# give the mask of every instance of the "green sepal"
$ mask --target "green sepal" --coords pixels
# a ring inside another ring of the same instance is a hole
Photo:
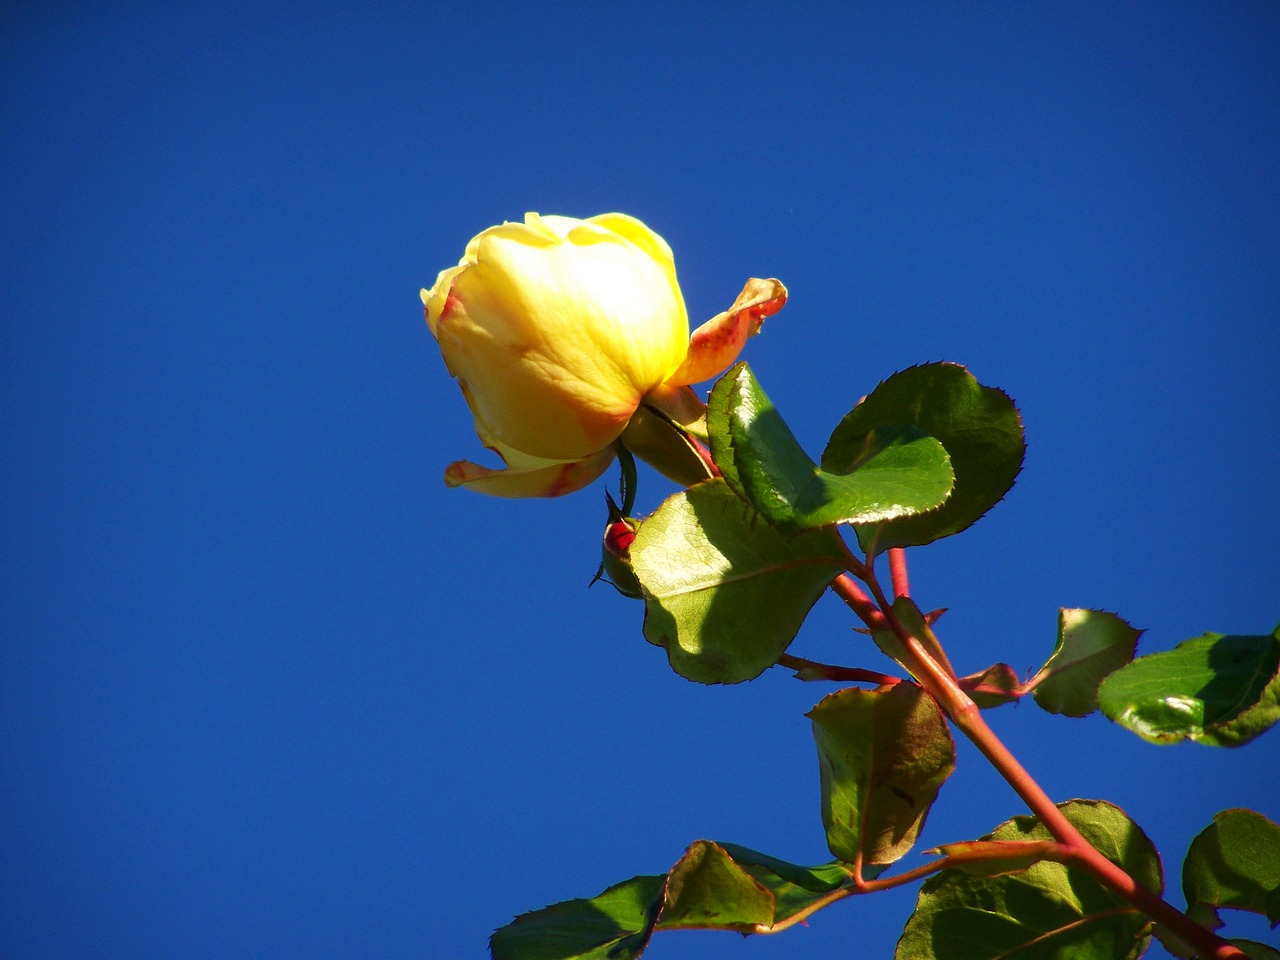
[[[667,650],[672,669],[688,679],[705,683],[734,683],[752,679],[774,664],[793,640],[810,608],[844,566],[846,548],[833,528],[789,534],[769,525],[718,478],[673,495],[640,525],[630,551],[631,564],[645,596],[644,637]]]
[[[711,471],[700,453],[688,427],[676,422],[664,410],[643,403],[632,416],[620,438],[620,443],[663,475],[682,486],[688,486],[710,477]]]
[[[1057,642],[1054,651],[1039,672],[1029,682],[1036,703],[1047,712],[1074,717],[1084,717],[1098,708],[1098,687],[1108,675],[1132,660],[1141,632],[1114,614],[1095,610],[1062,608],[1059,612]]]
[[[898,944],[894,960],[989,960],[993,957],[1016,957],[1020,960],[1128,960],[1142,955],[1150,939],[1150,920],[1129,903],[1116,896],[1083,871],[1051,860],[1038,860],[1019,872],[986,877],[958,869],[946,869],[923,884],[914,911]],[[1119,808],[1101,801],[1075,800],[1058,805],[1065,816],[1099,851],[1150,891],[1159,894],[1163,886],[1159,855],[1149,839]],[[1022,816],[1003,823],[983,841],[1051,841],[1051,833],[1034,817]]]
[[[899,859],[909,851],[942,784],[954,769],[955,747],[938,703],[912,683],[905,682],[874,690],[848,688],[825,697],[810,713],[819,761],[822,813],[829,849],[840,861],[887,865]]]
[[[858,528],[859,541],[865,551],[878,553],[889,548],[922,545],[966,529],[1003,498],[1020,472],[1025,452],[1021,419],[1011,399],[999,389],[983,386],[961,365],[942,362],[908,368],[883,381],[842,420],[832,435],[821,461],[822,469],[839,473],[875,430],[909,424],[940,440],[948,455],[955,479],[951,496],[937,510]]]
[[[604,580],[616,589],[622,595],[632,599],[643,599],[643,594],[639,582],[636,578],[629,559],[617,556],[610,552],[607,548],[602,548],[601,576],[598,578]]]
[[[892,423],[867,433],[836,468],[819,468],[804,451],[745,363],[738,363],[715,384],[708,402],[708,427],[712,456],[728,484],[772,524],[784,529],[810,529],[840,523],[866,524],[936,509],[949,496],[954,479],[946,450],[937,440],[915,427]]]
[[[1280,626],[1270,635],[1226,635],[1211,633],[1185,641],[1172,650],[1142,657],[1108,675],[1098,691],[1098,705],[1110,720],[1155,743],[1174,743],[1187,739],[1208,745],[1234,747],[1248,742],[1280,721]]]

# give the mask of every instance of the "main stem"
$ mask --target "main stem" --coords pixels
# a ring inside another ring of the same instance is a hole
[[[1133,879],[1129,874],[1104,856],[1084,838],[991,729],[975,703],[956,688],[968,703],[959,709],[943,706],[956,724],[992,764],[1052,834],[1070,852],[1070,860],[1159,924],[1168,927],[1205,957],[1215,960],[1247,959],[1242,951],[1219,938]]]
[[[979,708],[957,683],[954,677],[929,655],[923,645],[895,616],[872,572],[868,569],[867,584],[883,617],[902,643],[911,662],[904,664],[941,706],[958,728],[971,740],[1068,853],[1068,859],[1159,924],[1169,928],[1207,960],[1247,960],[1246,954],[1195,922],[1141,884],[1099,852],[1080,833],[988,725]],[[861,615],[866,605],[851,600],[862,593],[847,576],[838,578],[833,587]]]

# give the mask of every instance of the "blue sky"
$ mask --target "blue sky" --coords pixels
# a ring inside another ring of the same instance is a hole
[[[10,958],[475,957],[514,914],[669,867],[695,838],[733,841],[804,864],[826,861],[807,709],[831,689],[774,671],[747,685],[711,689],[680,680],[640,634],[640,607],[588,582],[598,560],[602,486],[556,501],[504,502],[442,487],[444,464],[480,452],[467,411],[423,323],[418,295],[481,228],[532,211],[584,216],[617,209],[642,218],[669,240],[694,322],[726,308],[748,276],[781,277],[792,299],[745,352],[766,390],[814,453],[849,406],[896,369],[932,359],[958,360],[1020,403],[1030,444],[1024,473],[1004,503],[966,534],[909,554],[920,605],[951,609],[938,627],[956,666],[1036,668],[1052,648],[1058,606],[1108,608],[1146,629],[1144,652],[1205,632],[1268,632],[1278,620],[1276,451],[1280,445],[1280,8],[1272,3],[455,5],[231,4],[6,4],[0,13],[3,362],[0,623],[0,953]],[[1236,751],[1149,746],[1098,717],[1067,722],[1024,703],[990,719],[1054,798],[1106,798],[1123,806],[1162,848],[1173,901],[1185,846],[1220,808],[1249,805],[1276,819],[1277,733]],[[843,903],[780,937],[663,933],[645,954],[657,960],[818,956],[864,943],[867,956],[889,956],[914,892]],[[1023,809],[964,746],[920,847],[978,835]],[[880,669],[834,597],[820,602],[792,652]],[[668,489],[649,474],[639,504],[650,511]],[[1231,928],[1275,943],[1264,922]]]

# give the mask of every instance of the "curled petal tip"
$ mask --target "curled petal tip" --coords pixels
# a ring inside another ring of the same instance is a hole
[[[614,450],[610,448],[579,460],[526,469],[515,468],[491,469],[469,461],[457,461],[450,464],[444,473],[444,482],[449,487],[463,487],[494,496],[517,498],[542,497],[557,497],[580,490],[596,480],[605,470],[614,457]]]
[[[688,385],[713,378],[735,361],[749,337],[758,333],[765,318],[777,313],[787,302],[786,287],[779,280],[753,278],[748,281],[730,309],[714,317],[695,330],[691,337],[688,352],[683,363],[665,383],[672,386]]]

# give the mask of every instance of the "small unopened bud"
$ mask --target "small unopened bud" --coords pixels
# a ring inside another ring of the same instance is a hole
[[[623,516],[621,510],[606,492],[609,512],[602,543],[602,563],[596,575],[597,580],[604,579],[626,597],[643,598],[639,583],[632,570],[628,553],[635,539],[639,521]]]
[[[630,547],[636,536],[636,527],[635,522],[626,518],[610,523],[606,528],[604,536],[604,549],[615,557],[621,559],[627,559]]]

